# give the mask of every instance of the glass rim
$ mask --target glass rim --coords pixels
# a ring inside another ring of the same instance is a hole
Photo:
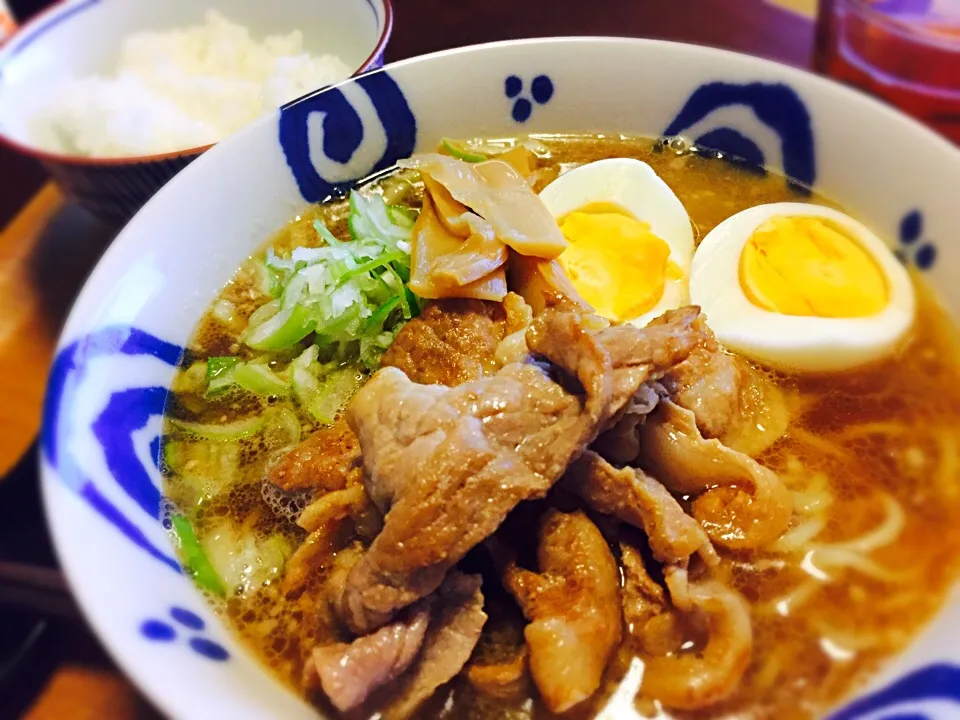
[[[923,25],[918,23],[907,22],[875,8],[875,0],[838,0],[837,5],[856,13],[868,21],[882,26],[888,30],[914,42],[919,42],[929,46],[933,46],[946,50],[960,52],[960,17],[956,18],[957,35],[951,36],[941,33],[932,32]]]

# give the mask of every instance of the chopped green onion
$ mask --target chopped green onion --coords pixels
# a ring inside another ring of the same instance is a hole
[[[410,303],[405,292],[406,288],[404,284],[403,280],[392,266],[388,266],[387,270],[395,280],[397,284],[398,299],[399,297],[401,311],[404,319],[408,320],[412,318],[412,313]]]
[[[243,389],[258,395],[269,396],[283,396],[289,393],[288,383],[265,365],[257,363],[242,363],[235,368],[232,374],[232,379],[235,384]]]
[[[377,195],[365,196],[356,191],[351,191],[349,201],[348,227],[355,241],[360,241],[373,239],[388,247],[394,247],[397,241],[408,241],[411,227],[401,227],[393,221],[388,211],[388,207],[382,197]]]
[[[240,361],[239,357],[225,356],[223,357],[210,357],[207,361],[206,377],[207,381],[206,395],[209,397],[218,394],[233,384],[233,376],[234,370]]]
[[[367,261],[348,271],[344,272],[336,286],[340,287],[353,278],[370,272],[379,268],[387,266],[396,261],[406,259],[408,256],[402,252],[398,251],[390,253],[386,253],[377,258]]]
[[[338,414],[362,383],[362,377],[356,369],[346,368],[328,372],[321,381],[317,374],[323,369],[317,362],[318,350],[317,346],[311,346],[299,357],[291,363],[291,376],[294,393],[299,403],[310,416],[319,423],[327,425],[334,422]]]
[[[252,348],[260,350],[279,350],[287,348],[295,344],[311,333],[316,328],[316,321],[303,305],[297,304],[291,307],[280,311],[267,320],[256,326],[249,326],[248,331],[244,338],[245,343]]]
[[[188,519],[182,515],[172,515],[171,521],[172,528],[178,541],[179,547],[186,564],[186,568],[200,587],[221,597],[225,595],[224,584],[203,550],[195,533]]]
[[[301,424],[295,413],[287,407],[277,407],[268,409],[265,413],[263,434],[266,446],[272,450],[295,446],[301,440]]]
[[[376,335],[383,332],[383,327],[390,314],[400,303],[399,295],[392,298],[383,304],[368,318],[363,330],[364,335]]]
[[[389,216],[393,223],[401,227],[412,229],[417,218],[417,213],[411,208],[399,205],[387,205],[387,211]]]
[[[336,238],[321,220],[318,219],[313,221],[313,227],[321,239],[329,246],[338,246],[344,244],[340,240]]]
[[[467,149],[463,147],[451,140],[444,138],[441,143],[442,148],[448,152],[453,157],[463,161],[472,163],[481,162],[487,160],[487,156],[478,152]]]
[[[411,317],[417,317],[420,313],[420,306],[419,301],[415,294],[405,284],[404,291],[410,309]]]
[[[263,417],[252,417],[224,424],[206,424],[187,421],[171,418],[170,423],[176,428],[205,439],[220,441],[229,441],[242,439],[256,434],[263,429]]]

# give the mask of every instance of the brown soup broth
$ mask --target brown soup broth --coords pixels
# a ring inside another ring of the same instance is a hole
[[[955,326],[920,282],[918,289],[918,321],[909,343],[896,357],[843,375],[794,377],[770,374],[789,399],[791,420],[787,434],[758,459],[779,474],[795,495],[797,510],[787,538],[798,543],[754,553],[722,552],[723,562],[715,574],[741,592],[751,605],[754,633],[753,659],[735,695],[720,705],[697,712],[671,713],[678,717],[805,718],[818,715],[855,689],[880,661],[899,651],[942,605],[960,569],[960,433],[960,357]],[[759,204],[784,201],[832,203],[791,189],[782,176],[758,173],[717,160],[658,148],[651,140],[602,137],[538,137],[550,153],[540,159],[544,184],[568,163],[581,163],[610,156],[644,159],[677,194],[692,219],[698,241],[718,223],[737,212]],[[204,491],[184,479],[190,469],[165,467],[165,492],[175,509],[189,517],[201,541],[229,525],[238,536],[273,537],[295,548],[306,534],[271,511],[259,492],[267,462],[277,451],[269,438],[242,439],[223,462],[222,488]],[[306,652],[315,644],[342,639],[342,630],[310,589],[285,598],[277,575],[215,604],[253,652],[291,687],[299,687]],[[314,428],[292,400],[265,401],[240,391],[205,399],[196,366],[210,356],[245,354],[238,337],[250,314],[265,301],[251,264],[247,262],[220,294],[236,311],[228,322],[211,310],[203,318],[189,346],[167,415],[202,422],[225,422],[282,406],[297,414],[305,435]],[[512,704],[479,697],[457,679],[420,711],[423,717],[474,718],[550,716],[536,697]],[[270,241],[275,248],[318,244],[311,221],[321,217],[336,235],[345,237],[345,202],[310,208]],[[513,647],[523,635],[520,615],[485,585],[490,620],[477,652],[496,658],[499,643]],[[629,639],[610,668],[602,694],[566,717],[590,717],[618,683],[631,655]],[[189,442],[180,431],[168,424],[165,445]],[[639,700],[638,708],[656,714],[657,705]],[[277,368],[290,359],[277,357]]]

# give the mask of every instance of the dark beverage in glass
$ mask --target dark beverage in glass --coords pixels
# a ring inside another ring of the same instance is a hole
[[[821,0],[818,22],[815,64],[818,71],[877,96],[927,124],[960,145],[960,0]]]

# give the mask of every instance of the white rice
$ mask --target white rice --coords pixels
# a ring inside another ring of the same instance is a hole
[[[205,24],[171,31],[136,33],[123,39],[116,75],[71,78],[57,87],[32,121],[33,140],[49,151],[94,157],[118,157],[170,152],[216,142],[263,114],[318,87],[345,79],[353,72],[340,58],[328,54],[314,56],[304,52],[301,31],[266,37],[261,43],[251,39],[249,30],[209,10]]]

